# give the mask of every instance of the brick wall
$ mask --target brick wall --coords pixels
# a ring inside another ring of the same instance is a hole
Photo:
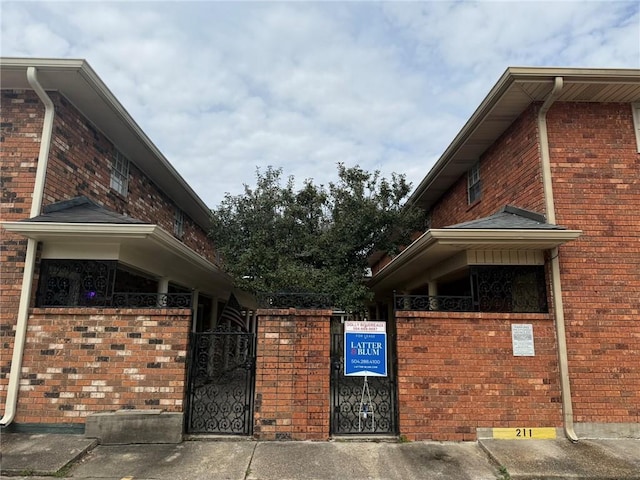
[[[560,256],[571,382],[576,422],[640,422],[640,239],[640,156],[637,151],[630,104],[556,103],[548,113],[548,124],[554,193],[558,223],[584,231],[582,237],[561,247]]]
[[[110,310],[59,309],[34,309],[30,315],[16,418],[16,423],[84,423],[86,416],[92,413],[132,408],[141,409],[162,409],[172,412],[182,412],[185,395],[187,345],[191,318],[190,310]]]
[[[43,121],[44,108],[35,95],[29,95],[3,90],[0,97],[0,221],[15,221],[29,217]],[[24,264],[27,240],[20,236],[3,230],[0,235],[0,344],[2,351],[0,366],[0,405],[4,406],[13,346],[15,317],[18,307]]]
[[[481,199],[471,205],[468,204],[467,189],[467,174],[462,175],[452,188],[434,205],[431,214],[432,228],[437,228],[489,216],[505,205],[510,204],[540,213],[544,213],[544,194],[541,179],[541,169],[536,118],[537,114],[537,106],[532,106],[524,112],[480,158],[480,177],[482,184]]]
[[[130,158],[129,189],[128,197],[124,197],[110,189],[110,181],[112,158],[115,146],[83,116],[62,95],[51,93],[51,97],[55,104],[56,112],[45,190],[44,205],[81,195],[85,195],[112,210],[131,217],[159,225],[169,233],[173,233],[175,204],[134,165],[136,158]],[[190,248],[214,262],[216,261],[213,247],[207,237],[207,232],[198,226],[185,213],[184,220],[184,235],[181,240]]]
[[[329,417],[330,413],[329,396],[330,366],[330,311],[292,310],[264,310],[258,312],[258,324],[254,436],[262,440],[325,440],[329,438]]]
[[[477,427],[561,427],[561,404],[553,322],[551,315],[542,314],[453,313],[431,312],[396,312],[397,329],[398,386],[400,433],[411,440],[475,440]],[[512,352],[511,323],[533,325],[535,357],[514,357]]]

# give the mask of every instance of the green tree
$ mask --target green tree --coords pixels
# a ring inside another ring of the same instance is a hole
[[[321,293],[331,295],[337,307],[360,312],[372,296],[365,282],[369,256],[375,250],[381,250],[393,255],[410,242],[410,235],[422,227],[423,219],[420,210],[403,204],[411,188],[403,175],[393,174],[390,180],[381,177],[380,172],[369,173],[357,166],[348,168],[338,163],[338,181],[325,187],[306,180],[302,188],[295,190],[293,176],[283,184],[282,170],[270,167],[263,173],[257,170],[255,188],[244,185],[244,193],[236,196],[226,195],[218,208],[212,211],[212,227],[210,235],[224,260],[225,269],[235,278],[237,287],[256,292],[280,292]]]

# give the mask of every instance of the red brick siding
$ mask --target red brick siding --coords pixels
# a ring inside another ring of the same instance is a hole
[[[297,440],[325,440],[329,438],[329,417],[330,413],[329,396],[330,364],[330,311],[293,310],[267,310],[258,312],[258,323],[255,414],[254,437],[264,440],[292,439]]]
[[[462,175],[452,188],[435,204],[431,212],[431,228],[441,228],[445,226],[489,216],[505,205],[509,204],[544,214],[544,195],[541,177],[541,168],[536,117],[538,108],[532,106],[524,112],[480,158],[480,177],[482,184],[481,199],[472,205],[468,205],[467,186],[467,174]]]
[[[553,322],[550,315],[534,314],[449,313],[434,312],[396,312],[400,433],[411,440],[424,440],[455,441],[476,439],[476,427],[528,427],[561,426],[561,404]],[[511,323],[533,323],[535,357],[514,357],[512,353]]]
[[[560,256],[571,382],[576,422],[640,422],[640,239],[640,156],[637,152],[631,106],[626,104],[556,103],[548,113],[548,124],[554,194],[558,224],[584,231],[582,237],[561,247]]]
[[[145,409],[162,409],[173,412],[182,412],[185,389],[187,344],[191,318],[190,310],[127,310],[105,309],[98,312],[87,309],[34,309],[30,316],[16,419],[16,423],[83,423],[86,416],[92,413],[128,408]]]
[[[43,205],[81,195],[85,195],[113,210],[141,220],[160,224],[169,234],[173,232],[174,205],[135,165],[131,164],[129,194],[125,199],[110,190],[111,155],[115,146],[59,94],[53,92],[49,94],[55,105],[54,127],[46,178]],[[0,220],[15,221],[29,218],[41,138],[44,112],[44,107],[33,91],[2,90],[1,97],[0,175],[2,186],[0,208]],[[8,380],[27,241],[22,237],[3,230],[0,234],[0,338],[3,354],[0,363],[0,405],[4,405]],[[182,240],[188,246],[215,263],[214,249],[205,232],[185,215],[185,234]],[[38,271],[37,264],[33,285],[37,285]]]
[[[117,148],[63,97],[52,93],[56,111],[53,137],[50,151],[44,202],[45,205],[80,195],[85,195],[110,209],[137,219],[157,224],[169,233],[173,233],[175,204],[141,171],[135,165],[135,158],[130,158],[129,184],[127,197],[121,196],[110,188],[110,180],[113,152]],[[181,240],[190,248],[214,262],[215,258],[213,247],[207,237],[207,232],[198,226],[185,213],[184,218],[184,235]]]
[[[545,213],[537,122],[538,106],[532,106],[526,110],[480,158],[480,175],[482,186],[480,201],[468,205],[467,182],[467,173],[463,174],[447,192],[435,203],[430,212],[431,228],[439,228],[488,216],[509,204],[540,213]],[[384,257],[372,267],[372,273],[376,273],[390,261],[389,257]]]
[[[29,217],[31,207],[44,113],[44,108],[35,95],[3,90],[1,94],[0,113],[0,221],[15,221]],[[2,351],[0,366],[0,405],[4,406],[15,332],[14,328],[22,280],[27,240],[15,234],[1,230],[0,236],[0,344]]]

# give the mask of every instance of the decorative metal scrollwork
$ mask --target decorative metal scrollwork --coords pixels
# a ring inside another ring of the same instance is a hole
[[[113,298],[109,305],[118,308],[191,308],[192,300],[192,295],[189,293],[144,293],[118,292],[113,294]]]
[[[63,260],[45,259],[41,261],[40,281],[37,298],[38,307],[97,306],[103,306],[110,301],[117,267],[117,261],[105,260],[101,261],[95,260]]]
[[[471,296],[437,296],[415,295],[396,295],[394,301],[395,309],[409,311],[473,311],[473,301]]]
[[[396,407],[396,390],[393,371],[386,377],[368,376],[366,382],[362,376],[344,376],[344,337],[342,333],[334,333],[332,340],[332,365],[331,382],[332,408],[331,429],[333,434],[395,434],[397,430]]]
[[[394,310],[415,311],[448,311],[517,312],[544,313],[548,311],[544,266],[477,266],[470,269],[472,296],[439,296],[417,295],[394,295]]]
[[[333,306],[331,295],[327,294],[278,292],[276,293],[258,293],[258,304],[259,308],[268,308],[272,309],[285,308],[312,309],[331,309]]]
[[[104,308],[108,307],[121,308],[192,308],[192,293],[151,293],[129,292],[113,292],[114,287],[117,283],[118,262],[114,260],[69,260],[45,259],[41,261],[40,281],[37,297],[37,307],[89,307]]]
[[[366,402],[363,409],[361,405],[364,383],[363,377],[346,377],[342,375],[341,361],[333,378],[337,384],[334,391],[335,402],[333,416],[333,434],[394,434],[395,426],[394,409],[392,404],[395,396],[393,391],[394,387],[388,377],[367,377],[368,387],[370,395],[366,397]],[[364,410],[369,411],[369,415],[363,415]]]
[[[546,287],[543,266],[515,266],[501,267],[491,266],[489,267],[474,267],[471,272],[478,311],[495,312],[523,312],[542,313],[548,311],[546,295]]]
[[[250,434],[251,428],[255,365],[255,335],[229,330],[228,326],[221,326],[222,331],[192,333],[193,363],[190,365],[188,427],[190,433]]]

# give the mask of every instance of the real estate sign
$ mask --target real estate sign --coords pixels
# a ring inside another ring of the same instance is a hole
[[[386,322],[353,321],[346,321],[344,333],[344,376],[374,376],[387,377],[387,345]]]

